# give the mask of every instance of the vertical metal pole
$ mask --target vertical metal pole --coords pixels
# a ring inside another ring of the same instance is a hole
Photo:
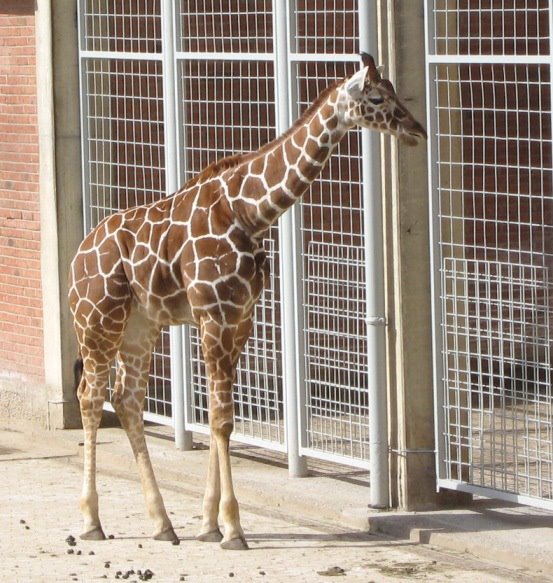
[[[83,208],[83,236],[86,236],[92,227],[90,217],[90,167],[88,115],[88,95],[87,93],[88,85],[85,72],[86,66],[81,52],[86,48],[83,38],[85,33],[84,21],[84,9],[82,0],[78,0],[77,5],[78,41],[79,59],[78,57],[79,69],[79,76],[81,135],[82,184]]]
[[[362,130],[363,201],[366,283],[369,404],[370,506],[376,508],[385,508],[389,506],[389,477],[386,366],[386,328],[385,299],[385,277],[383,251],[383,230],[380,139],[378,133]],[[372,54],[376,58],[378,54],[378,33],[376,0],[359,0],[359,12],[360,50]]]
[[[285,417],[289,472],[290,477],[301,477],[307,475],[307,466],[305,458],[300,455],[300,439],[298,401],[298,390],[303,380],[298,373],[298,337],[302,330],[298,328],[298,311],[302,307],[297,305],[296,269],[297,261],[295,250],[296,230],[294,216],[295,206],[281,217],[279,225],[280,231],[280,262],[281,302],[283,346],[283,380],[285,395]],[[273,4],[274,8],[275,79],[277,132],[282,134],[290,125],[289,102],[290,89],[289,84],[290,75],[288,58],[289,52],[288,44],[289,40],[287,23],[288,15],[288,2],[277,1]]]
[[[436,463],[437,475],[436,489],[439,489],[438,481],[446,476],[446,465],[444,451],[445,418],[444,411],[444,364],[442,354],[444,343],[443,332],[441,324],[443,319],[441,299],[441,290],[442,284],[440,271],[441,259],[439,245],[439,198],[436,173],[434,167],[434,162],[438,160],[438,141],[435,137],[438,129],[433,111],[437,103],[436,85],[433,81],[436,65],[430,62],[431,48],[431,39],[435,37],[434,24],[431,13],[432,6],[427,1],[424,7],[425,33],[426,96],[428,138],[427,147],[428,172],[429,180],[429,212],[430,240],[432,327],[434,386],[434,416]]]
[[[162,71],[163,81],[165,155],[166,187],[167,195],[174,193],[178,188],[177,147],[175,78],[176,72],[174,53],[174,25],[173,2],[169,0],[162,0],[161,9],[162,26],[163,66]],[[170,328],[171,362],[172,411],[176,448],[184,450],[192,450],[192,432],[185,431],[184,402],[183,351],[183,335],[182,326]]]

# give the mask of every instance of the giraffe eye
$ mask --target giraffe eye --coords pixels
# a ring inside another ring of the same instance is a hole
[[[380,97],[373,97],[368,100],[374,105],[379,105],[383,103],[384,101],[384,99]]]

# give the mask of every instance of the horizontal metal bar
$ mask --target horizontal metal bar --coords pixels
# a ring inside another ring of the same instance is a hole
[[[291,62],[360,62],[360,55],[353,53],[289,53],[289,58]]]
[[[176,60],[191,60],[214,61],[273,61],[275,57],[274,53],[259,53],[207,52],[175,51],[175,56]]]
[[[271,61],[275,59],[275,52],[261,53],[217,52],[175,51],[176,60],[210,60],[233,61]],[[324,53],[311,54],[305,53],[290,53],[289,57],[291,62],[359,62],[360,58],[358,54],[338,53]]]
[[[479,486],[455,480],[437,479],[437,486],[452,490],[461,491],[494,499],[500,499],[516,503],[548,510],[553,510],[553,500],[548,500],[544,498],[535,497],[517,494],[511,492]]]
[[[163,416],[161,415],[144,411],[144,420],[166,426],[173,426],[173,421],[172,417]],[[115,413],[115,411],[109,400],[104,403],[103,409],[110,412]]]
[[[172,417],[165,416],[158,414],[145,411],[144,414],[144,420],[162,425],[174,427],[174,422]]]
[[[150,53],[111,51],[99,51],[83,50],[79,53],[80,59],[94,59],[117,60],[121,60],[157,61],[162,62],[163,58],[163,53]]]
[[[551,56],[547,55],[433,55],[431,54],[427,56],[427,62],[431,64],[516,64],[520,65],[541,64],[547,65],[551,63]]]
[[[233,432],[231,436],[231,441],[262,448],[283,453],[287,451],[286,445],[278,442],[261,439],[241,434],[237,432]],[[187,423],[184,430],[200,433],[204,435],[210,435],[210,428],[206,425],[193,423]]]
[[[390,452],[403,457],[409,454],[431,454],[436,455],[436,449],[432,448],[413,448],[395,449],[391,448]]]
[[[299,453],[302,455],[325,461],[368,470],[370,469],[370,461],[326,452],[312,448],[302,447]]]

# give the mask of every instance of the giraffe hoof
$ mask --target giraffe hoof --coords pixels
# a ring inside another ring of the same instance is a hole
[[[166,530],[154,535],[154,540],[174,542],[179,540],[177,536],[172,527],[171,527]]]
[[[199,541],[204,542],[221,542],[223,536],[220,530],[217,528],[213,530],[205,533],[201,533],[195,538]]]
[[[80,535],[80,539],[85,540],[91,540],[95,541],[106,540],[106,537],[101,527],[98,526]]]
[[[225,541],[221,542],[221,548],[225,550],[248,550],[249,548],[248,544],[243,536],[239,536],[239,537]]]

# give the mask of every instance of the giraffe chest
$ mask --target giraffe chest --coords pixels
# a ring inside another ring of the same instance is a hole
[[[162,324],[199,323],[204,312],[224,312],[227,317],[240,319],[249,315],[263,288],[266,268],[265,255],[260,242],[250,236],[236,220],[216,181],[201,186],[175,199],[170,213],[160,213],[160,222],[156,226],[141,219],[138,226],[130,225],[127,245],[121,245],[128,249],[126,269],[135,298],[147,311],[151,318]]]
[[[228,238],[212,238],[206,237],[192,242],[190,250],[184,254],[183,259],[188,298],[194,318],[198,321],[205,312],[224,314],[227,320],[240,321],[250,315],[263,289],[266,277],[266,262],[264,250],[252,241],[239,241],[243,237],[238,233],[232,233]],[[187,258],[188,253],[193,256]]]
[[[198,325],[205,312],[225,314],[225,318],[238,321],[249,316],[262,291],[266,276],[265,252],[258,244],[247,239],[241,231],[233,226],[225,235],[213,236],[205,234],[196,237],[184,232],[185,240],[171,253],[147,253],[142,260],[137,260],[136,252],[132,256],[133,260],[128,263],[127,270],[134,297],[151,319],[162,325],[170,325],[187,323]]]

